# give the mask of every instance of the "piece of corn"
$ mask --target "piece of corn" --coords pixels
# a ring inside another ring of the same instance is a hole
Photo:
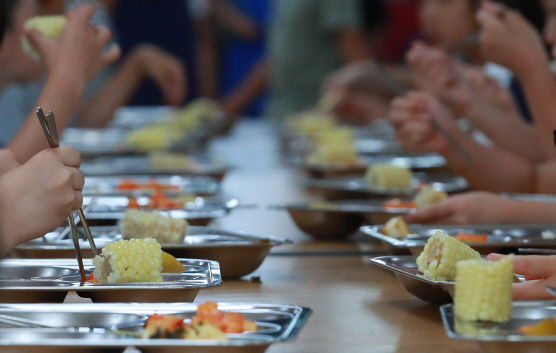
[[[312,164],[327,165],[335,164],[348,165],[358,164],[358,155],[355,146],[352,142],[347,142],[345,143],[331,143],[319,145],[314,149],[316,150],[307,156],[307,162]]]
[[[25,28],[34,28],[41,32],[43,36],[50,38],[56,38],[59,36],[66,24],[66,19],[64,15],[56,15],[54,16],[39,16],[33,17],[27,20],[24,25]],[[29,56],[36,61],[40,60],[41,55],[30,43],[26,36],[21,37],[23,51]]]
[[[102,256],[95,256],[92,260],[95,267],[94,276],[101,283],[151,282],[162,282],[161,272],[162,268],[162,251],[160,245],[153,239],[139,239],[123,240],[124,239],[107,244],[102,251]]]
[[[435,190],[431,185],[425,185],[417,194],[414,200],[416,204],[417,208],[420,208],[431,205],[444,200],[448,197],[446,193],[447,192]]]
[[[153,238],[162,243],[182,243],[187,233],[188,224],[185,219],[173,218],[163,216],[157,211],[143,211],[135,209],[127,209],[122,222],[122,237],[125,239],[134,239]]]
[[[140,151],[157,151],[162,150],[180,141],[184,136],[184,131],[174,125],[164,124],[158,125],[151,125],[135,129],[128,133],[127,139],[126,141],[127,145]]]
[[[402,216],[398,216],[390,219],[385,225],[384,230],[385,234],[391,237],[396,238],[406,237],[409,232],[408,227],[405,221]]]
[[[467,245],[455,239],[442,231],[437,231],[432,237],[428,239],[427,243],[424,249],[417,259],[417,264],[420,272],[431,279],[440,280],[450,280],[454,278],[456,274],[456,265],[460,260],[477,259],[481,258],[479,253]]]
[[[459,261],[457,264],[457,270],[454,302],[456,315],[459,319],[467,321],[480,321],[503,322],[508,321],[511,315],[512,307],[511,287],[513,280],[513,272],[512,255],[495,262],[480,259]]]
[[[194,165],[194,161],[188,156],[184,154],[176,153],[171,153],[158,151],[149,153],[149,162],[151,166],[155,169],[186,169],[190,168]]]
[[[373,188],[386,188],[407,189],[411,187],[411,182],[413,178],[411,170],[408,168],[399,167],[385,163],[380,163],[369,167],[365,175],[368,185]]]

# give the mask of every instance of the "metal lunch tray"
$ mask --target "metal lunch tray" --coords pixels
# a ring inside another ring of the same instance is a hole
[[[318,202],[300,203],[280,205],[272,205],[268,208],[279,210],[286,210],[299,228],[306,233],[318,239],[323,239],[344,238],[357,231],[363,223],[372,224],[381,224],[386,222],[392,217],[409,213],[414,211],[414,209],[399,208],[384,208],[383,203],[392,198],[379,198],[381,199],[363,200],[351,200],[331,202]]]
[[[416,262],[418,256],[412,255],[402,255],[400,256],[385,256],[373,258],[369,261],[373,264],[391,271],[393,271],[400,283],[408,293],[421,300],[436,304],[443,304],[452,302],[455,291],[455,281],[440,281],[428,278],[421,274],[418,269]],[[523,277],[519,275],[515,275],[514,281],[522,281]]]
[[[450,338],[460,340],[472,340],[477,342],[484,353],[491,353],[509,352],[516,353],[548,353],[554,352],[556,344],[556,336],[527,336],[518,332],[519,328],[525,325],[537,324],[544,319],[556,317],[556,301],[526,301],[518,302],[514,301],[512,304],[512,315],[508,322],[498,324],[482,322],[465,322],[456,318],[454,314],[454,308],[452,304],[444,305],[440,308],[443,323],[447,334]]]
[[[74,291],[83,298],[89,298],[94,302],[192,302],[200,289],[219,285],[222,283],[219,264],[215,261],[186,259],[178,259],[186,269],[182,274],[162,274],[164,282],[154,283],[125,283],[107,284],[89,283],[81,284],[81,278],[78,272],[78,266],[75,259],[5,259],[0,262],[0,294],[0,303],[62,303],[69,291]],[[88,274],[94,270],[91,259],[83,259],[85,269]]]
[[[101,155],[117,155],[134,153],[134,150],[126,144],[128,132],[127,130],[112,128],[95,129],[91,128],[66,128],[61,136],[60,145],[68,145],[74,147],[79,151],[83,158],[88,158]]]
[[[136,129],[151,124],[164,122],[168,120],[170,113],[175,110],[175,108],[164,106],[142,106],[138,107],[128,106],[117,108],[114,114],[114,118],[109,123],[110,127],[125,129]]]
[[[490,253],[516,253],[519,248],[556,248],[556,239],[543,239],[541,232],[548,230],[556,234],[556,224],[482,224],[480,225],[466,225],[462,226],[450,225],[408,225],[410,233],[406,238],[393,238],[381,233],[382,226],[367,226],[360,229],[361,232],[377,239],[381,240],[389,252],[393,254],[409,254],[417,255],[421,253],[428,240],[435,232],[439,230],[453,236],[459,233],[470,234],[486,234],[488,239],[486,242],[472,242],[466,243],[484,256]]]
[[[223,217],[229,214],[231,210],[239,206],[239,202],[237,199],[223,196],[197,196],[194,201],[186,202],[183,208],[177,209],[156,209],[163,214],[166,214],[173,218],[182,218],[186,219],[190,225],[199,226],[206,226],[212,219]],[[84,197],[83,206],[89,205],[92,201],[94,202],[90,209],[86,215],[89,225],[115,225],[123,218],[128,205],[129,199],[125,196],[105,196],[101,197]],[[149,201],[149,197],[143,196],[139,196],[136,201],[141,205],[148,205]],[[146,207],[145,211],[155,210]]]
[[[135,196],[148,195],[153,193],[153,189],[125,190],[121,190],[117,188],[124,180],[132,180],[141,184],[146,184],[155,179],[158,184],[175,186],[176,189],[165,190],[165,194],[193,194],[201,196],[208,195],[214,195],[220,191],[220,185],[215,179],[208,177],[198,177],[174,175],[175,176],[156,176],[130,175],[128,176],[105,176],[89,177],[85,178],[85,184],[83,190],[83,196]]]
[[[404,256],[385,256],[373,258],[369,261],[375,265],[393,271],[400,283],[407,292],[418,299],[435,304],[444,304],[452,301],[451,293],[453,293],[455,288],[455,282],[451,281],[438,281],[425,277],[420,274],[416,262],[417,256],[408,255]]]
[[[446,167],[446,159],[440,155],[433,153],[421,153],[403,152],[400,153],[369,156],[365,156],[364,160],[366,164],[371,165],[379,163],[386,163],[401,167],[409,168],[415,171],[427,171],[433,169]]]
[[[230,232],[212,228],[192,226],[188,228],[188,235],[184,238],[184,243],[176,244],[165,243],[161,244],[163,250],[179,258],[196,258],[217,261],[220,265],[219,273],[225,278],[238,278],[255,271],[265,259],[272,247],[292,243],[291,240],[274,237],[262,237],[239,232]],[[45,241],[38,239],[22,244],[14,249],[15,255],[27,258],[75,258],[75,253],[72,241],[68,239],[56,241],[52,240],[59,232],[46,234]],[[116,226],[108,227],[90,227],[98,249],[102,248],[108,243],[121,239],[120,228]],[[92,252],[86,240],[81,240],[80,245],[84,257],[92,257]]]
[[[442,190],[448,193],[462,192],[468,189],[468,183],[464,178],[450,174],[442,173],[433,173],[429,174],[421,172],[415,172],[412,187],[407,189],[391,188],[370,188],[365,178],[354,176],[341,177],[326,179],[307,179],[302,183],[307,187],[319,191],[326,200],[340,200],[379,197],[406,197],[416,194],[418,186],[425,183],[430,184],[437,190]]]
[[[83,162],[80,168],[86,176],[103,176],[126,175],[182,175],[205,176],[211,177],[217,180],[221,181],[229,169],[225,164],[213,159],[196,156],[190,156],[191,161],[191,165],[173,168],[157,168],[152,165],[148,156],[117,156],[115,157],[100,157]]]
[[[7,328],[0,328],[0,350],[12,353],[33,353],[39,350],[45,353],[72,353],[78,350],[83,353],[110,352],[121,352],[128,346],[135,346],[144,353],[156,352],[167,353],[181,352],[188,353],[217,353],[224,352],[241,353],[262,353],[274,342],[294,339],[303,327],[312,312],[309,308],[291,305],[261,304],[240,304],[218,303],[218,308],[224,312],[242,313],[247,320],[256,321],[258,331],[239,334],[228,334],[228,341],[208,340],[164,339],[140,339],[132,335],[141,330],[144,322],[150,314],[170,314],[182,317],[187,321],[196,314],[197,304],[187,303],[164,304],[22,304],[0,305],[0,314],[15,316],[30,319],[54,326],[61,325],[71,328],[49,329],[33,329],[17,327]]]

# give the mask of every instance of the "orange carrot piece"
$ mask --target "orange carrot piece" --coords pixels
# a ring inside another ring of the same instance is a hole
[[[470,234],[460,233],[455,236],[455,240],[456,239],[463,242],[484,242],[488,241],[488,239],[487,235],[481,234]]]

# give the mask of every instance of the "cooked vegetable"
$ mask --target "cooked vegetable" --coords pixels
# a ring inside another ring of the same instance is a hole
[[[399,199],[393,199],[391,200],[386,201],[383,203],[383,207],[388,208],[416,208],[417,206],[415,202],[411,201],[403,201]]]
[[[127,209],[122,222],[122,237],[125,239],[142,238],[154,238],[161,243],[181,243],[184,239],[189,225],[185,219],[166,217],[162,215],[157,211],[143,211],[135,209]]]
[[[455,313],[458,318],[466,321],[480,321],[503,322],[508,321],[511,315],[512,307],[511,287],[513,282],[513,270],[512,257],[510,256],[495,262],[480,259],[466,260],[457,262],[457,268],[454,305],[455,305]]]
[[[398,216],[390,219],[385,225],[384,230],[384,234],[394,238],[399,238],[407,236],[409,232],[407,225],[402,216]]]
[[[480,254],[467,245],[441,231],[437,231],[432,237],[428,239],[427,243],[423,251],[417,259],[417,263],[419,270],[427,277],[438,280],[444,280],[453,279],[456,274],[456,266],[459,261],[471,259],[481,259]]]
[[[390,164],[382,163],[371,166],[367,171],[365,177],[370,187],[377,188],[386,188],[407,189],[411,187],[411,183],[413,178],[411,170],[407,168],[399,167]]]
[[[425,185],[420,189],[415,198],[416,207],[419,208],[425,207],[444,200],[449,196],[444,191],[440,191],[436,190],[430,185]]]
[[[107,244],[102,251],[102,256],[95,256],[92,260],[95,267],[94,276],[100,283],[152,282],[162,282],[161,272],[162,268],[162,251],[160,245],[153,239],[137,239],[125,240],[123,239],[118,241]]]
[[[456,239],[462,242],[484,242],[488,241],[488,239],[487,235],[481,234],[470,234],[460,233],[455,236],[455,240]]]
[[[50,38],[57,38],[61,33],[66,24],[66,20],[65,16],[61,15],[57,15],[53,16],[39,16],[33,17],[27,20],[24,25],[25,28],[34,28],[41,32],[43,36]],[[22,36],[22,45],[23,51],[33,59],[38,61],[41,57],[40,52],[35,49],[28,40],[26,36]]]

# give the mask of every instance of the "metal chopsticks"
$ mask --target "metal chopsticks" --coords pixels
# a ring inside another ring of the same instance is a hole
[[[431,127],[435,129],[449,144],[454,150],[464,158],[469,161],[473,159],[470,153],[457,141],[442,127],[440,125],[435,119],[431,116],[429,120]]]
[[[38,106],[36,112],[46,137],[51,148],[55,148],[59,147],[59,138],[56,127],[55,119],[53,114],[50,110],[45,117],[43,110]],[[82,280],[84,282],[87,280],[84,269],[80,247],[74,219],[72,211],[69,217],[69,223],[71,227],[74,246]],[[98,255],[98,251],[96,247],[85,218],[82,210],[80,207],[79,215],[92,250],[94,255]]]

